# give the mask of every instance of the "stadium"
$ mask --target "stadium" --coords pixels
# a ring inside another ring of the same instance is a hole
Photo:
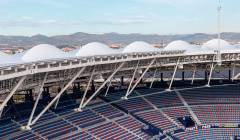
[[[67,53],[62,51],[54,46],[45,44],[38,45],[22,53],[11,55],[0,53],[1,60],[0,65],[0,88],[1,100],[0,109],[1,113],[0,126],[0,139],[22,140],[29,139],[59,139],[64,140],[68,139],[75,140],[96,139],[119,140],[137,139],[146,140],[161,140],[224,139],[238,139],[240,135],[240,88],[239,84],[240,70],[240,45],[232,44],[220,39],[213,39],[201,45],[194,45],[184,41],[174,41],[162,49],[156,48],[145,42],[137,41],[121,49],[113,49],[103,44],[95,42],[87,44],[76,50]],[[220,45],[221,51],[216,51]]]

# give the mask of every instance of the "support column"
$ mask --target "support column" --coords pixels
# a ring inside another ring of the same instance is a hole
[[[232,74],[231,69],[230,68],[229,71],[229,75],[228,80],[231,81],[232,77],[231,73]]]
[[[110,80],[110,78],[111,80],[113,76],[124,66],[125,62],[122,62],[118,67],[108,78],[94,93],[93,94],[83,105],[84,108],[98,93]]]
[[[132,77],[127,90],[126,94],[128,94],[128,93],[130,90],[133,82],[135,78],[135,76],[137,72],[140,61],[138,61],[137,66],[136,66]]]
[[[30,125],[30,126],[35,124],[42,115],[54,104],[57,100],[64,92],[76,79],[80,76],[85,69],[87,67],[84,67],[80,69],[76,74],[67,84],[58,94],[59,95],[55,96],[53,100],[40,112],[38,116],[34,119]]]
[[[128,97],[133,91],[138,84],[146,73],[149,69],[154,63],[156,59],[153,59],[145,70],[137,81],[134,85],[129,92],[125,93],[127,94],[122,98],[124,99],[128,99]]]
[[[95,92],[96,88],[95,87],[95,83],[93,79],[91,82],[92,83],[91,88],[91,92]]]
[[[112,82],[112,79],[110,79],[109,83],[108,83],[106,91],[104,96],[106,97],[107,95]]]
[[[182,74],[182,81],[185,81],[185,71],[183,71]]]
[[[33,107],[33,109],[30,115],[30,117],[26,126],[21,127],[21,129],[26,130],[31,130],[31,127],[30,127],[33,117],[35,113],[35,111],[37,107],[39,101],[42,94],[44,85],[47,79],[48,73],[46,73],[42,82],[39,88],[38,96],[37,97],[35,103]]]
[[[124,86],[124,76],[121,76],[121,86]]]
[[[93,69],[89,80],[86,88],[83,96],[79,106],[77,109],[74,110],[79,112],[82,111],[83,104],[85,100],[85,98],[91,83],[95,72],[95,66],[94,69]]]
[[[205,71],[205,81],[209,80],[208,79],[208,73],[209,72]]]
[[[179,64],[180,58],[178,58],[174,71],[174,73],[173,73],[171,81],[168,89],[166,90],[171,91],[172,86],[175,76],[177,69]]]
[[[161,73],[161,82],[165,81],[163,79],[163,73]]]
[[[235,68],[236,66],[234,62],[232,70],[232,78],[231,76],[232,82],[234,82],[235,72]]]
[[[214,67],[214,63],[212,63],[211,66],[210,74],[209,75],[208,82],[206,86],[209,87],[210,87],[210,84],[211,80]]]
[[[149,88],[152,88],[153,84],[154,83],[157,71],[157,67],[154,72],[154,75],[153,75],[151,83]]]
[[[0,119],[4,108],[7,103],[12,97],[17,90],[22,84],[23,83],[27,76],[25,76],[21,77],[21,78],[18,82],[17,84],[12,90],[3,102],[0,106]]]
[[[191,85],[195,84],[194,83],[196,72],[196,66],[194,66],[194,69],[192,78]]]

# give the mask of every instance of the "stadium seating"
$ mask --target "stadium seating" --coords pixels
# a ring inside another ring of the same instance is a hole
[[[198,117],[201,121],[202,123],[207,124],[211,124],[220,123],[218,124],[225,123],[240,123],[240,106],[238,105],[230,105],[227,104],[223,105],[212,105],[200,106],[200,105],[192,107],[193,110]]]
[[[240,128],[208,128],[204,129],[200,128],[196,130],[182,130],[183,126],[177,119],[186,116],[191,116],[187,109],[176,94],[175,92],[162,93],[162,90],[154,88],[150,89],[142,88],[144,89],[138,89],[132,94],[128,100],[119,100],[126,93],[122,91],[111,93],[106,97],[102,96],[91,101],[89,105],[80,112],[76,112],[72,109],[79,107],[79,99],[75,101],[71,99],[61,99],[56,110],[52,109],[48,110],[32,127],[32,131],[24,131],[20,130],[20,127],[26,125],[31,109],[27,109],[22,111],[24,117],[13,120],[11,118],[0,120],[0,139],[22,140],[25,139],[58,139],[63,140],[68,139],[75,140],[90,139],[88,140],[101,139],[133,139],[131,140],[139,139],[148,140],[152,138],[151,136],[143,131],[144,127],[150,124],[162,132],[166,132],[168,136],[164,135],[160,138],[165,140],[172,139],[200,140],[205,139],[228,140],[232,137],[240,135]],[[221,86],[219,87],[203,88],[180,91],[180,93],[201,122],[203,124],[231,124],[233,123],[240,124],[240,106],[238,103],[240,95],[240,86]],[[151,104],[155,105],[159,110],[154,109]],[[35,116],[41,111],[42,107],[37,112]],[[144,98],[136,96],[140,95],[144,95]]]
[[[2,138],[5,137],[11,134],[13,134],[20,131],[19,126],[20,125],[18,125],[9,119],[5,119],[1,121],[0,126],[0,139],[4,139]]]
[[[174,136],[182,140],[182,139],[187,140],[206,140],[230,140],[230,138],[235,136],[239,136],[240,132],[240,129],[238,128],[212,128],[208,129],[201,129],[190,131],[181,132],[181,133],[174,134]]]
[[[180,91],[182,96],[186,100],[189,105],[202,104],[212,104],[235,103],[239,103],[240,101],[240,87],[238,86],[222,86],[224,87],[219,86],[217,87],[206,88],[189,90],[184,91]]]
[[[77,132],[69,134],[68,135],[59,139],[60,140],[86,140],[84,139],[91,140],[95,140],[95,138],[91,135],[86,132]]]
[[[173,123],[171,122],[158,111],[154,110],[150,111],[145,111],[136,113],[136,115],[148,122],[159,128],[161,128],[163,130],[167,130],[171,129],[175,127]]]
[[[168,93],[170,92],[166,93],[162,93],[156,94],[150,96],[144,97],[147,99],[156,106],[160,108],[164,107],[177,106],[181,106],[183,105],[182,102],[181,102],[176,94],[177,93],[172,92]]]
[[[98,107],[92,109],[105,117],[109,118],[110,119],[111,119],[125,115],[117,109],[113,107],[110,105],[105,105]]]
[[[87,130],[94,135],[95,135],[101,139],[123,139],[134,140],[141,139],[136,136],[132,134],[115,124],[111,122],[104,124],[97,127],[95,127],[91,129]]]
[[[181,126],[183,125],[178,121],[177,117],[178,118],[187,116],[191,116],[188,111],[187,108],[183,107],[169,107],[171,108],[166,108],[162,109],[164,113],[165,113],[173,119]]]
[[[85,110],[81,112],[74,112],[71,114],[64,117],[63,118],[78,126],[82,128],[85,128],[92,125],[103,122],[106,120],[99,115],[89,110]]]
[[[33,128],[33,132],[34,132],[39,135],[48,139],[56,138],[66,134],[67,133],[73,132],[77,130],[78,129],[74,127],[70,124],[63,120],[59,119],[56,120],[51,122],[41,124],[37,126],[34,126]]]
[[[141,130],[144,126],[143,124],[132,117],[128,116],[125,117],[117,120],[116,121],[117,123],[133,132],[144,139],[150,139],[150,137],[146,134],[141,131]]]

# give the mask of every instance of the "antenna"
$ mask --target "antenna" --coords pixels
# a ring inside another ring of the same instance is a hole
[[[219,0],[217,11],[218,11],[218,23],[217,21],[218,25],[217,24],[218,28],[218,44],[217,57],[217,61],[218,65],[221,65],[221,10],[222,12],[221,0]]]

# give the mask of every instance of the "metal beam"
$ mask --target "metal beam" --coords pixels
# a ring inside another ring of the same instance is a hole
[[[166,89],[170,91],[172,87],[173,82],[175,77],[176,72],[180,61],[180,56],[177,61],[176,65],[174,69],[174,73],[173,73],[169,87],[170,88]]]
[[[122,62],[118,67],[108,78],[94,93],[83,105],[84,108],[98,93],[110,80],[120,69],[124,66],[125,62]]]
[[[23,130],[31,130],[30,125],[31,123],[36,109],[39,101],[42,94],[44,85],[47,79],[48,73],[48,71],[45,75],[43,80],[39,88],[39,90],[37,98],[33,107],[33,110],[32,111],[29,119],[27,125],[22,127]]]
[[[138,69],[140,61],[139,60],[136,66],[132,77],[127,90],[126,94],[128,94],[131,88],[133,82]]]
[[[30,125],[34,125],[39,118],[54,104],[57,100],[64,92],[75,80],[79,77],[86,68],[87,67],[84,67],[80,69],[72,79],[68,82],[66,86],[62,89],[61,90],[54,98],[40,113],[39,114],[32,122]]]
[[[154,83],[157,71],[157,67],[154,72],[154,75],[153,75],[151,83],[149,88],[152,88],[153,84]]]
[[[108,83],[106,91],[104,96],[106,97],[107,95],[112,82],[112,79],[110,79],[109,83]]]
[[[79,108],[78,108],[74,110],[79,112],[82,111],[83,104],[87,93],[93,78],[95,71],[95,66],[92,71],[91,75],[86,88],[84,92],[84,94],[80,103]]]
[[[232,72],[232,82],[234,82],[235,70],[236,64],[234,62]]]
[[[54,109],[57,109],[58,104],[60,100],[61,96],[60,96],[56,102],[54,106]],[[63,79],[62,84],[60,79],[60,81],[60,88],[62,89],[64,86],[66,81],[64,80]],[[65,76],[66,70],[64,70],[64,77],[63,75],[64,79],[65,79]],[[67,75],[67,77],[68,77],[68,76]]]
[[[3,102],[0,106],[0,119],[3,112],[4,108],[7,103],[11,98],[17,90],[22,84],[26,78],[28,76],[25,76],[21,77],[21,78],[18,82],[17,84],[12,90]]]
[[[212,75],[214,68],[214,63],[212,63],[211,66],[210,72],[207,85],[205,86],[210,87],[210,83],[211,81]]]
[[[196,66],[194,66],[193,74],[191,84],[192,86],[194,83],[196,72]]]
[[[124,99],[127,99],[128,97],[133,91],[138,84],[146,73],[153,64],[155,62],[156,58],[154,58],[150,63],[143,73],[134,85],[129,92],[125,95]]]

